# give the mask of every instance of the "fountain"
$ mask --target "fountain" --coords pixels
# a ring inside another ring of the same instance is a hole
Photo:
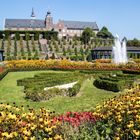
[[[126,64],[128,61],[127,55],[126,44],[126,39],[124,38],[121,42],[118,35],[116,35],[115,41],[114,45],[112,49],[113,57],[113,63],[118,64]]]

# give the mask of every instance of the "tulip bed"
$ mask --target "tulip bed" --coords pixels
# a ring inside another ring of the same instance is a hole
[[[48,100],[53,97],[58,96],[70,96],[68,97],[74,96],[78,93],[81,87],[81,85],[83,77],[79,72],[73,72],[57,73],[51,72],[53,73],[46,72],[48,73],[40,73],[33,76],[35,77],[30,78],[26,78],[17,80],[17,85],[20,86],[24,86],[24,91],[26,95],[26,98],[30,99],[34,101]],[[72,88],[64,89],[53,88],[46,91],[44,91],[44,88],[49,87],[51,87],[65,84],[69,83],[73,83],[71,82],[77,82]]]

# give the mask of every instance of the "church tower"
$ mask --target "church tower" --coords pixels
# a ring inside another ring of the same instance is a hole
[[[34,14],[34,9],[32,7],[31,18],[32,19],[36,19],[35,12]]]
[[[53,28],[53,16],[52,18],[51,13],[52,12],[48,11],[45,19],[45,24],[47,29],[50,30]]]

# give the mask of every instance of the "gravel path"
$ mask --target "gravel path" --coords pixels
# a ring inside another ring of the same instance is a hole
[[[74,83],[70,83],[56,86],[50,87],[48,87],[44,88],[45,91],[53,88],[66,89],[71,88],[78,82],[72,82]]]

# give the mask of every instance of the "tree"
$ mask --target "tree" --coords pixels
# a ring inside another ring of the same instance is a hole
[[[16,60],[17,52],[17,41],[15,37],[14,44],[14,56]]]
[[[69,54],[70,55],[72,55],[71,48],[72,47],[68,46],[67,51]]]
[[[35,53],[33,58],[34,60],[38,60],[39,59],[39,55],[37,50],[35,50]]]
[[[58,52],[59,52],[59,48],[57,44],[55,47],[55,51]]]
[[[63,55],[66,56],[66,50],[64,46],[63,49]]]
[[[78,54],[77,47],[75,47],[74,50],[75,55],[77,56]]]
[[[32,47],[32,51],[35,52],[36,48],[34,38],[32,37],[31,41]]]
[[[4,47],[5,43],[4,45],[5,40],[3,39],[1,43],[1,48],[3,51]]]
[[[127,46],[135,46],[139,47],[140,45],[140,40],[139,40],[135,38],[132,40],[128,40],[127,42]]]
[[[114,38],[111,32],[108,31],[110,30],[106,29],[108,28],[104,26],[97,34],[97,37],[102,38],[106,38],[104,39],[110,38],[110,39]]]
[[[88,44],[91,38],[91,37],[95,37],[95,34],[91,28],[85,28],[83,32],[81,37],[81,41],[85,44]]]
[[[81,45],[80,50],[81,56],[84,52],[83,47]]]
[[[41,44],[38,39],[39,50],[41,53],[42,49]]]
[[[89,54],[89,50],[88,46],[85,50],[85,55],[88,55]]]
[[[51,44],[49,44],[49,50],[52,51],[53,51],[53,48]]]

